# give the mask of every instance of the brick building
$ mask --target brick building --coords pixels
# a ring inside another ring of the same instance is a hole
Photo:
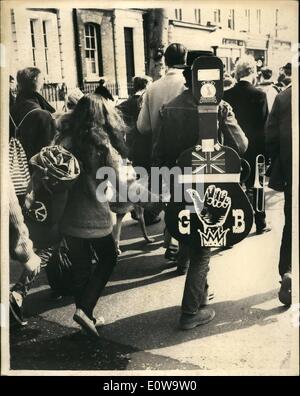
[[[10,74],[15,75],[17,70],[29,66],[39,67],[42,71],[46,85],[56,87],[64,83],[71,88],[77,86],[87,90],[93,90],[101,77],[105,79],[115,94],[126,98],[132,77],[136,74],[145,74],[144,38],[143,33],[143,10],[111,9],[74,9],[70,8],[54,9],[23,9],[18,7],[10,10],[11,33],[9,46],[10,50]]]

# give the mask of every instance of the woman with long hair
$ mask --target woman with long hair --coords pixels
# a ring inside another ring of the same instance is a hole
[[[98,336],[97,321],[93,315],[93,311],[102,292],[116,264],[117,256],[115,243],[112,235],[113,225],[108,202],[98,202],[96,195],[96,190],[99,183],[96,179],[96,173],[99,168],[107,165],[111,150],[111,145],[124,159],[127,155],[127,148],[124,140],[125,130],[125,124],[114,106],[106,99],[98,95],[90,94],[81,98],[72,113],[68,124],[68,128],[62,131],[56,142],[74,154],[80,163],[81,173],[77,181],[70,192],[61,223],[61,231],[65,238],[69,251],[69,257],[73,267],[73,281],[76,309],[73,319],[91,334]],[[92,258],[95,253],[98,259],[96,265],[92,266]],[[102,317],[98,322],[103,323]]]

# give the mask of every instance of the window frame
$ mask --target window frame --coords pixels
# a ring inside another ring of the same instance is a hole
[[[49,56],[48,58],[49,50],[47,36],[47,20],[42,20],[42,34],[43,38],[44,54],[46,70],[46,74],[49,75]]]
[[[36,67],[37,67],[36,53],[37,50],[36,47],[36,36],[35,27],[37,19],[30,18],[30,27],[31,45],[32,54],[33,66]]]
[[[230,9],[229,11],[228,22],[228,29],[233,30],[235,30],[235,14],[234,9]]]
[[[214,21],[216,24],[220,24],[221,22],[221,10],[219,9],[214,9]]]
[[[195,21],[197,24],[201,24],[201,9],[197,8],[199,9],[194,9]]]
[[[84,23],[84,56],[86,68],[86,75],[87,79],[94,78],[98,78],[100,69],[99,64],[99,49],[98,51],[99,45],[97,35],[97,29],[95,24],[91,22]],[[93,53],[93,56],[88,56],[87,57],[87,53],[90,55]],[[93,63],[95,72],[93,72]],[[86,33],[88,28],[88,34]],[[92,41],[94,43],[92,46]]]
[[[175,19],[179,21],[182,21],[182,9],[180,8],[175,8]]]

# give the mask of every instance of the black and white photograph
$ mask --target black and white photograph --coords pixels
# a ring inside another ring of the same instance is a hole
[[[293,0],[245,1],[170,1],[67,1],[1,1],[1,158],[1,376],[87,375],[106,376],[234,376],[299,376],[299,230],[298,222],[299,154],[298,81],[299,65],[298,2]],[[148,390],[158,391],[161,385],[170,390],[200,390],[197,381],[178,382],[148,382]],[[137,383],[119,384],[110,380],[102,390],[137,392]]]

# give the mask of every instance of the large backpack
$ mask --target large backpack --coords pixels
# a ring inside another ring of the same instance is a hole
[[[13,124],[15,129],[14,136],[10,138],[9,147],[9,168],[11,179],[13,183],[15,191],[17,196],[25,195],[30,179],[28,160],[23,147],[20,141],[17,136],[18,135],[18,131],[23,122],[29,114],[38,109],[36,108],[31,110],[26,114],[17,126],[10,114],[9,116]]]

